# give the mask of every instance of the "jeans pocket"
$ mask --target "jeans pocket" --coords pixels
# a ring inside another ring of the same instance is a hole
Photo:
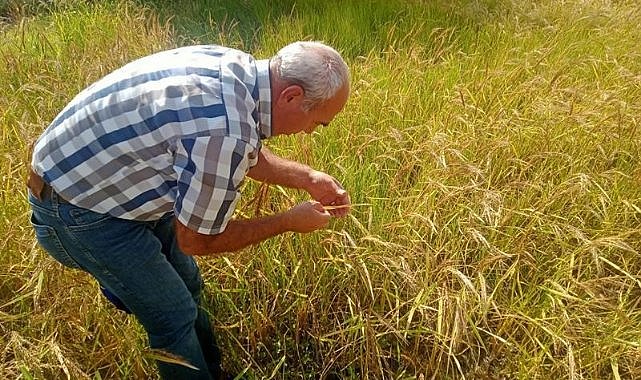
[[[32,213],[31,219],[31,223],[34,229],[37,241],[42,248],[51,256],[66,267],[77,269],[82,269],[71,256],[67,252],[54,228],[50,226],[39,224]]]
[[[64,205],[69,207],[69,214],[75,224],[74,227],[81,227],[86,226],[88,227],[94,224],[99,223],[106,219],[111,218],[110,214],[104,214],[100,213],[87,209],[78,207],[71,205]]]

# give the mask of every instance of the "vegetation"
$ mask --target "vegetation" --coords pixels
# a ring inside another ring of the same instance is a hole
[[[333,221],[329,230],[306,235],[285,235],[221,259],[200,259],[207,286],[207,304],[225,355],[225,368],[248,378],[497,379],[617,379],[641,377],[641,130],[641,28],[641,10],[635,1],[468,0],[423,2],[418,0],[328,1],[196,1],[190,2],[114,0],[106,3],[75,0],[0,2],[0,228],[6,236],[0,243],[0,378],[49,379],[156,378],[142,328],[103,299],[89,275],[63,269],[34,244],[24,184],[29,144],[80,89],[122,64],[150,52],[192,43],[220,43],[250,51],[264,59],[283,45],[297,39],[322,39],[343,52],[352,70],[353,93],[344,113],[318,135],[275,139],[269,143],[272,149],[339,177],[358,205],[347,219]],[[302,192],[248,183],[239,216],[273,213],[307,197]]]

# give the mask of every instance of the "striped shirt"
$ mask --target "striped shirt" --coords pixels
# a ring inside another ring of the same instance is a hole
[[[190,46],[158,53],[136,60],[113,72],[82,91],[61,111],[35,143],[31,167],[61,196],[74,205],[121,218],[145,221],[155,220],[171,212],[190,229],[205,234],[216,234],[224,230],[240,197],[239,187],[249,168],[256,164],[262,139],[271,136],[271,102],[268,60],[256,60],[251,56],[238,50],[217,46]]]

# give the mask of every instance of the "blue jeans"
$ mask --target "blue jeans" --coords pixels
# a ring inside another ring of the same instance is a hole
[[[194,370],[181,365],[157,361],[160,374],[163,379],[211,379],[220,376],[220,355],[207,314],[200,306],[200,296],[203,284],[198,267],[193,257],[183,254],[176,245],[173,215],[168,215],[157,221],[145,222],[121,219],[98,213],[66,203],[54,192],[47,199],[39,200],[30,193],[29,200],[32,210],[31,220],[39,244],[53,257],[67,267],[83,270],[91,274],[105,288],[119,299],[137,318],[147,332],[150,346],[181,357],[200,370]]]

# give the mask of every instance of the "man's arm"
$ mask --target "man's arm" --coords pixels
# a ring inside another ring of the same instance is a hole
[[[329,222],[330,214],[322,208],[322,204],[315,202],[304,202],[283,213],[266,217],[251,219],[238,219],[229,221],[225,229],[222,233],[214,235],[207,235],[193,231],[176,219],[175,224],[177,243],[182,252],[191,255],[213,255],[236,251],[288,231],[303,233],[310,232],[325,227]]]
[[[309,166],[290,160],[280,157],[271,152],[264,144],[259,151],[257,164],[249,169],[247,176],[261,182],[280,185],[291,188],[306,189],[311,185],[312,177],[314,170]]]
[[[259,154],[257,164],[249,169],[247,176],[261,182],[280,185],[287,187],[302,189],[308,192],[312,197],[323,205],[350,205],[350,198],[347,192],[337,180],[326,173],[315,170],[308,166],[300,163],[277,156],[263,145]],[[332,216],[345,216],[349,211],[349,207],[330,211]]]

